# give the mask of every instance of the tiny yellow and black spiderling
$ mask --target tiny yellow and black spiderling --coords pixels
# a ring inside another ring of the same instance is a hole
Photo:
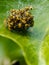
[[[23,9],[15,10],[17,9],[10,10],[10,12],[8,18],[7,17],[5,24],[6,22],[6,26],[7,26],[9,30],[27,30],[28,28],[33,26],[34,24],[33,16],[31,14],[29,10],[32,10],[32,7],[26,7]]]

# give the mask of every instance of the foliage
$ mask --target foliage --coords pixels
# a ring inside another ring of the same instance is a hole
[[[26,65],[25,63],[26,61],[27,65],[43,65],[41,64],[45,65],[49,65],[49,56],[48,58],[49,52],[48,53],[49,48],[48,45],[49,47],[49,33],[48,35],[49,31],[48,33],[49,29],[49,0],[11,0],[13,1],[9,0],[8,1],[6,0],[0,0],[0,56],[2,60],[2,62],[1,59],[0,61],[0,65],[2,65],[2,63],[3,60],[3,62],[4,62],[4,60],[2,59],[7,59],[9,63],[10,63],[15,60],[21,61],[20,62],[20,64],[23,65],[25,64]],[[32,12],[31,10],[33,17],[34,15],[34,26],[28,30],[28,31],[23,33],[21,32],[17,33],[19,32],[15,32],[13,31],[14,32],[9,31],[6,27],[5,29],[4,23],[3,23],[6,18],[8,15],[9,10],[14,8],[15,9],[24,8],[26,6],[30,6],[31,4],[33,8]],[[3,63],[4,64],[5,65],[4,63]]]

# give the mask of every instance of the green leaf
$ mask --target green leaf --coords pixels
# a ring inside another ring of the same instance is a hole
[[[30,65],[38,65],[39,64],[40,65],[40,57],[39,59],[40,54],[39,56],[41,43],[42,42],[45,36],[46,35],[49,28],[49,1],[47,0],[11,0],[13,1],[9,0],[8,1],[6,0],[2,1],[2,0],[0,2],[0,36],[2,36],[10,39],[16,43],[21,49],[23,53],[24,58],[27,64]],[[34,27],[30,28],[26,33],[24,32],[25,33],[18,32],[20,33],[14,32],[9,31],[6,27],[5,28],[3,21],[4,23],[4,18],[5,20],[8,15],[9,10],[14,8],[15,9],[24,8],[26,6],[30,6],[31,4],[33,8],[32,13],[33,17],[34,15]]]
[[[1,64],[6,65],[5,63],[8,63],[6,64],[11,65],[14,61],[18,62],[17,61],[21,64],[19,65],[23,65],[24,62],[24,65],[26,65],[26,64],[23,57],[21,48],[15,43],[11,40],[0,36],[0,65],[3,65]]]
[[[40,54],[41,60],[43,59],[43,61],[41,61],[39,62],[44,63],[44,65],[49,65],[49,30],[45,37],[43,41],[42,40],[41,49],[40,53],[42,54]]]

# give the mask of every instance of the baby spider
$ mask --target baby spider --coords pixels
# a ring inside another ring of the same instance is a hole
[[[28,28],[33,26],[34,24],[33,16],[31,14],[29,10],[32,10],[32,7],[25,7],[25,8],[17,10],[15,9],[11,10],[7,19],[6,20],[6,25],[9,30],[27,30]]]

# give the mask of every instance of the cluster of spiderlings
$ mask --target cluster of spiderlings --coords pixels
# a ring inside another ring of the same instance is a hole
[[[34,22],[33,20],[33,16],[31,14],[29,10],[33,8],[31,7],[25,7],[24,9],[14,10],[16,9],[11,10],[9,15],[7,19],[6,20],[7,26],[9,30],[24,30],[28,29],[28,28],[33,26]]]

